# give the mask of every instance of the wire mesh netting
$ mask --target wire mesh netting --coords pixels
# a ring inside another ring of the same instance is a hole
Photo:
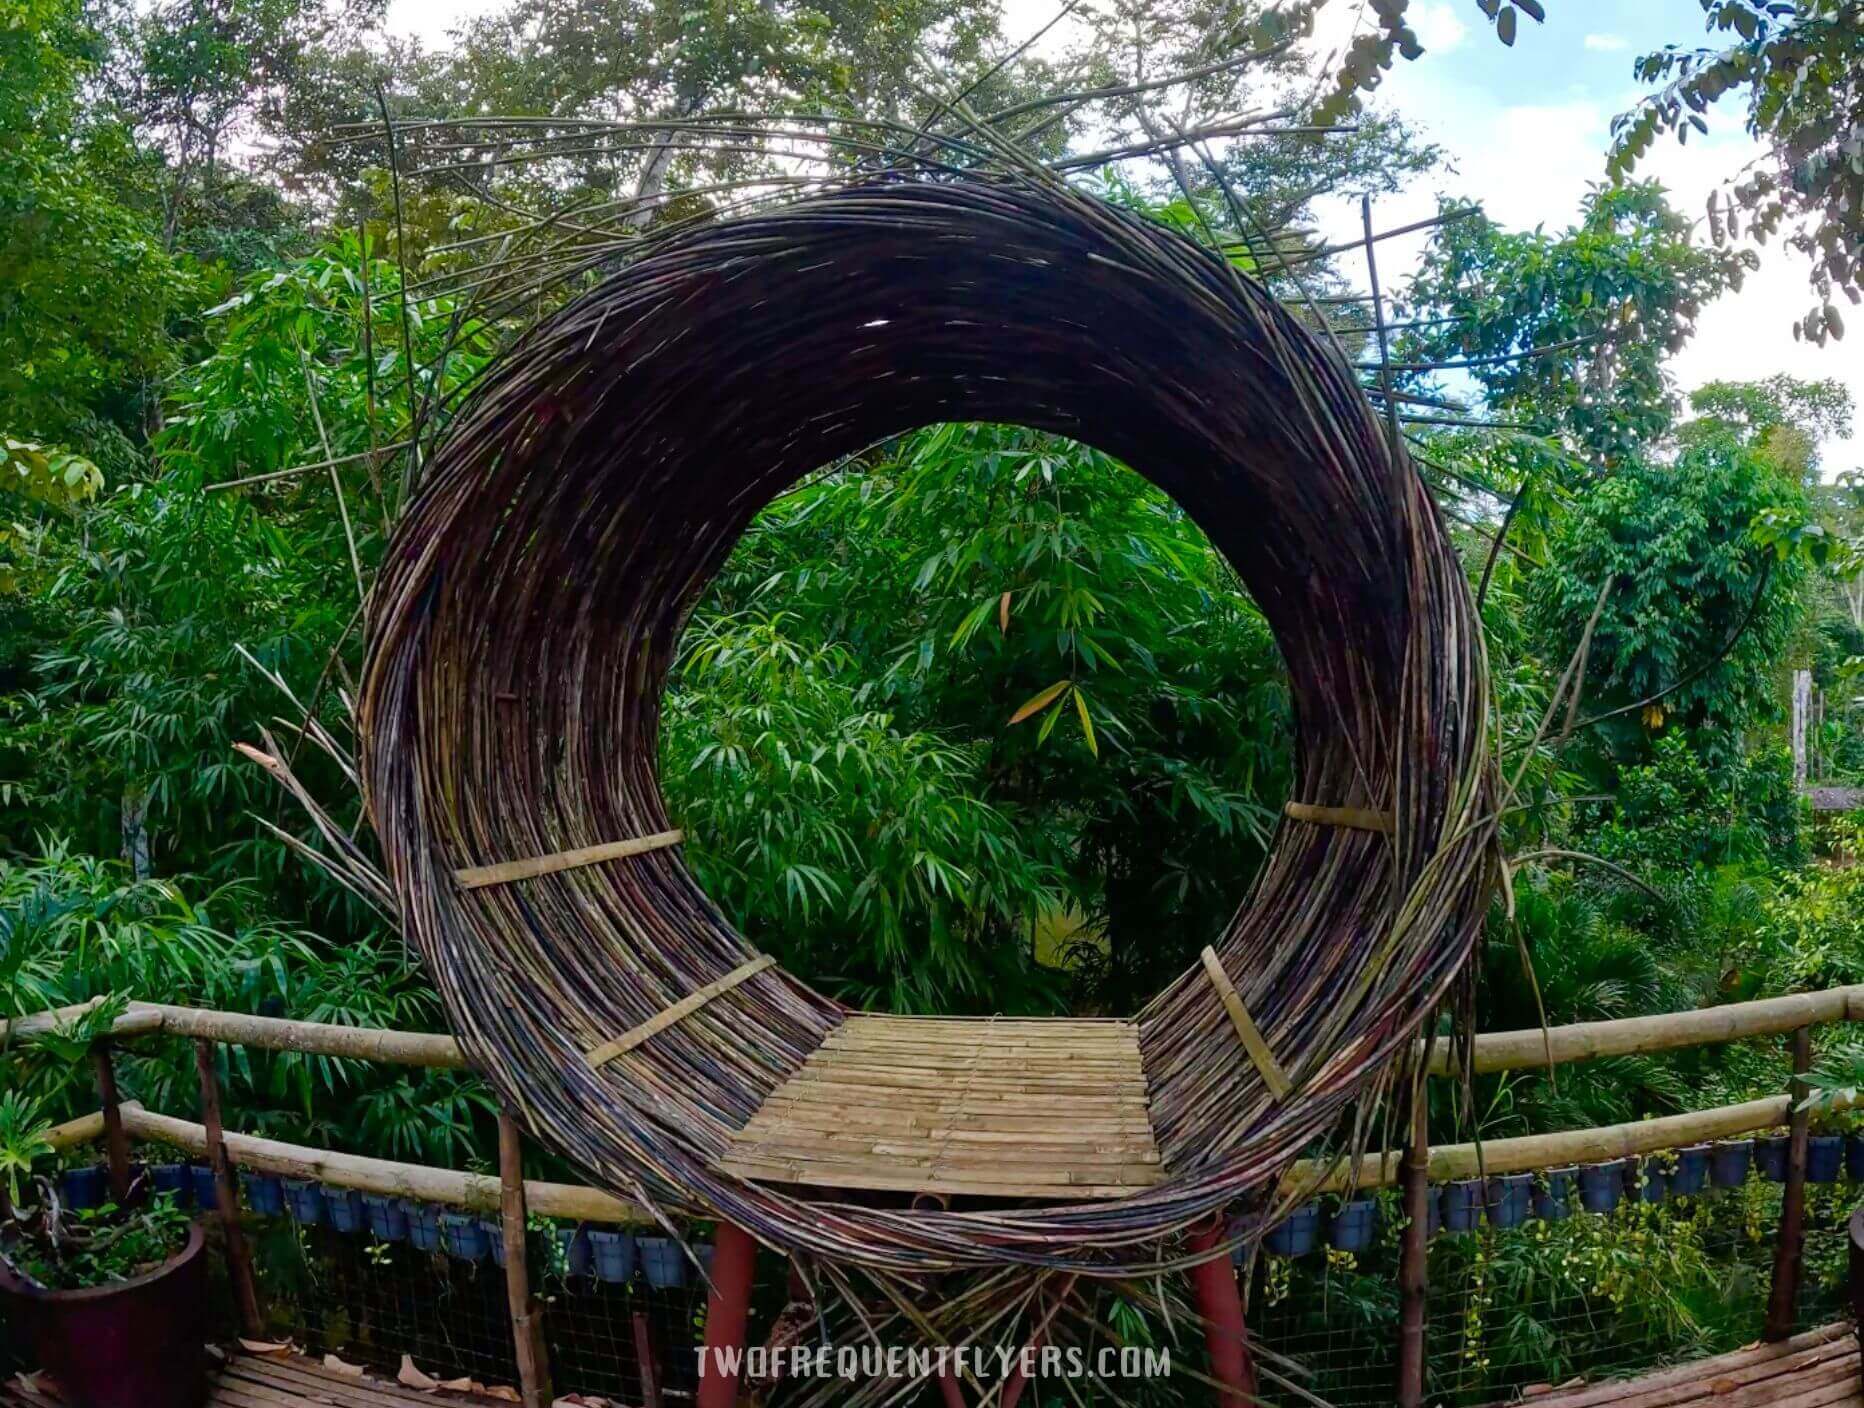
[[[285,1217],[253,1218],[253,1243],[268,1323],[279,1338],[289,1338],[314,1357],[327,1354],[389,1374],[400,1372],[404,1354],[423,1375],[443,1381],[465,1379],[489,1386],[517,1384],[518,1372],[504,1273],[491,1254],[497,1225],[487,1227],[485,1240],[456,1234],[455,1245],[426,1250],[408,1240],[383,1241],[367,1231],[339,1232],[326,1225],[303,1226]],[[600,1265],[586,1233],[537,1222],[528,1237],[527,1257],[555,1380],[562,1388],[632,1403],[646,1402],[643,1355],[659,1392],[668,1398],[689,1395],[696,1386],[697,1348],[703,1337],[706,1288],[698,1272],[680,1256],[656,1256],[651,1282],[634,1238],[604,1230]],[[659,1239],[641,1239],[655,1253],[672,1245]]]
[[[1646,1203],[1628,1192],[1610,1212],[1587,1213],[1575,1199],[1564,1221],[1532,1219],[1507,1230],[1483,1222],[1472,1232],[1440,1232],[1430,1244],[1426,1366],[1429,1402],[1469,1406],[1508,1400],[1530,1386],[1629,1376],[1749,1344],[1762,1332],[1782,1203],[1782,1186],[1754,1176],[1740,1186]],[[1321,1246],[1304,1257],[1263,1253],[1250,1275],[1250,1325],[1264,1347],[1295,1362],[1299,1387],[1340,1408],[1389,1404],[1396,1378],[1399,1317],[1398,1267],[1401,1221],[1396,1194],[1379,1194],[1380,1228],[1373,1246],[1356,1254]],[[1857,1197],[1853,1186],[1808,1186],[1805,1267],[1797,1308],[1797,1328],[1809,1329],[1845,1315],[1846,1218]],[[1301,1395],[1269,1389],[1266,1401],[1294,1404]]]

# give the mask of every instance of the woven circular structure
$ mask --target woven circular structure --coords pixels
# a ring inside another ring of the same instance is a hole
[[[730,1219],[777,1248],[899,1272],[1016,1263],[1112,1271],[1171,1258],[1171,1235],[1273,1180],[1395,1067],[1467,958],[1490,890],[1494,824],[1481,641],[1463,571],[1420,479],[1392,448],[1343,359],[1228,264],[1190,241],[1058,185],[915,180],[843,190],[671,240],[535,329],[489,373],[429,468],[372,596],[361,716],[366,793],[408,932],[426,959],[465,1051],[537,1134],[621,1194]],[[686,613],[755,513],[809,471],[907,429],[956,419],[1016,423],[1073,437],[1116,455],[1174,496],[1236,568],[1273,628],[1288,667],[1297,720],[1297,801],[1332,810],[1285,821],[1257,887],[1213,947],[1289,1090],[1275,1091],[1206,967],[1193,967],[1129,1023],[951,1023],[860,1017],[770,965],[701,892],[674,846],[472,887],[457,872],[668,831],[656,769],[660,697]],[[589,1054],[626,1033],[633,1045],[608,1060]],[[913,1207],[914,1191],[946,1194],[950,1207]]]

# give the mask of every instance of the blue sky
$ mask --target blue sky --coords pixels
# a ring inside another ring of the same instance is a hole
[[[1702,12],[1695,0],[1546,0],[1547,23],[1523,22],[1512,50],[1501,46],[1473,0],[1414,0],[1410,14],[1428,52],[1414,64],[1397,64],[1378,97],[1408,117],[1446,150],[1453,167],[1380,204],[1375,223],[1384,228],[1430,215],[1438,191],[1479,198],[1493,217],[1511,226],[1561,229],[1573,220],[1589,183],[1601,180],[1611,118],[1630,107],[1642,90],[1631,73],[1634,58],[1667,42],[1694,45],[1705,41]],[[1864,339],[1817,348],[1793,341],[1791,323],[1813,303],[1803,262],[1777,244],[1762,252],[1762,269],[1704,311],[1694,340],[1672,365],[1684,391],[1712,379],[1756,379],[1776,372],[1841,379],[1864,407]],[[1680,211],[1700,221],[1708,192],[1761,153],[1742,130],[1738,105],[1710,114],[1710,135],[1693,134],[1687,146],[1661,141],[1639,172],[1662,181]],[[1864,435],[1823,446],[1827,475],[1864,465]],[[1349,32],[1360,8],[1351,0],[1335,0],[1316,43],[1331,47]],[[1397,240],[1380,250],[1381,274],[1388,279],[1415,259],[1422,240]],[[1358,211],[1341,207],[1321,212],[1328,235],[1352,237]]]

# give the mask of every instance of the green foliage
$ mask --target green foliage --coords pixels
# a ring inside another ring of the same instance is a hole
[[[1755,541],[1754,525],[1767,511],[1804,512],[1801,491],[1758,456],[1726,441],[1692,447],[1668,464],[1635,457],[1595,485],[1556,528],[1549,545],[1553,556],[1529,592],[1536,629],[1551,647],[1546,658],[1563,661],[1578,648],[1604,588],[1609,587],[1587,654],[1585,697],[1589,709],[1625,711],[1598,727],[1603,746],[1620,762],[1646,758],[1653,735],[1666,728],[1683,730],[1694,750],[1713,763],[1725,762],[1740,752],[1745,731],[1778,712],[1775,660],[1801,622],[1803,567],[1797,559],[1776,560]]]
[[[15,1213],[16,1239],[7,1244],[5,1255],[14,1267],[42,1287],[52,1290],[86,1289],[128,1280],[155,1268],[179,1251],[188,1237],[190,1215],[177,1207],[172,1194],[159,1194],[141,1207],[127,1210],[109,1202],[95,1208],[78,1210],[54,1209],[51,1185],[41,1178],[39,1205]]]
[[[0,1052],[0,1084],[37,1104],[47,1118],[69,1118],[95,1107],[88,1080],[72,1077],[73,1064],[120,1010],[125,997],[348,1025],[407,1030],[436,1030],[440,1010],[431,989],[398,949],[377,938],[334,944],[255,914],[250,887],[227,886],[201,893],[181,880],[137,880],[123,867],[53,845],[29,863],[0,861],[0,1019],[104,997],[105,1002],[61,1031]],[[494,1111],[482,1086],[460,1071],[413,1072],[299,1053],[220,1048],[222,1094],[235,1127],[443,1165],[459,1165],[487,1146]],[[117,1064],[122,1095],[170,1111],[192,1109],[198,1087],[191,1044],[167,1039],[118,1053]]]
[[[1783,748],[1740,754],[1718,749],[1714,755],[1727,761],[1716,768],[1679,731],[1669,731],[1653,740],[1649,761],[1619,769],[1613,797],[1588,841],[1598,853],[1649,874],[1666,872],[1675,879],[1733,864],[1790,865],[1804,858],[1803,821],[1792,788],[1791,763]]]
[[[1010,1011],[1053,1004],[1054,982],[1031,963],[1043,935],[1072,926],[1078,1003],[1127,1009],[1217,933],[1261,857],[1287,786],[1288,701],[1268,629],[1204,538],[1165,497],[1109,458],[1045,435],[999,427],[938,426],[825,475],[768,509],[737,549],[692,624],[668,709],[665,777],[674,811],[689,821],[699,872],[746,931],[792,951],[847,992],[920,1007],[945,1003]]]
[[[1579,222],[1560,234],[1505,231],[1478,213],[1441,226],[1405,299],[1405,314],[1448,321],[1413,332],[1400,341],[1399,361],[1433,363],[1476,358],[1468,373],[1481,386],[1489,407],[1503,420],[1527,419],[1557,429],[1569,447],[1589,459],[1614,464],[1668,432],[1678,405],[1664,364],[1692,335],[1700,308],[1727,287],[1740,287],[1741,261],[1696,246],[1687,221],[1672,210],[1656,185],[1594,189],[1584,201]],[[1556,345],[1564,350],[1552,356],[1509,356]]]
[[[62,135],[84,64],[85,33],[77,25],[74,6],[55,0],[7,0],[0,15],[0,134],[0,426],[18,438],[77,444],[115,469],[132,461],[128,438],[153,402],[152,387],[174,363],[167,318],[191,285],[187,273],[164,252],[144,216],[120,203],[109,182],[114,150],[122,135],[112,128]]]
[[[4,1176],[9,1205],[17,1205],[21,1199],[22,1181],[38,1160],[54,1153],[55,1149],[48,1137],[53,1124],[40,1113],[40,1103],[16,1088],[0,1092],[0,1176]]]
[[[1853,0],[1799,0],[1788,6],[1765,0],[1701,0],[1708,32],[1721,46],[1690,49],[1671,44],[1638,60],[1635,74],[1642,82],[1664,86],[1614,122],[1613,172],[1629,172],[1647,155],[1660,135],[1673,132],[1682,143],[1692,129],[1708,132],[1707,112],[1732,94],[1744,101],[1746,132],[1767,147],[1767,159],[1744,168],[1739,178],[1709,196],[1709,225],[1718,244],[1743,238],[1762,246],[1775,235],[1809,262],[1816,306],[1794,324],[1794,334],[1821,344],[1844,336],[1844,323],[1834,300],[1840,292],[1855,304],[1864,292],[1856,251],[1857,213],[1864,204],[1864,164],[1855,137],[1860,108],[1855,74],[1864,62],[1864,33]]]

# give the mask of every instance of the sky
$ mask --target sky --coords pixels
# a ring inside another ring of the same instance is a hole
[[[1433,215],[1439,193],[1480,200],[1495,220],[1512,227],[1562,229],[1574,221],[1589,184],[1602,180],[1611,118],[1631,106],[1642,90],[1631,72],[1636,56],[1667,43],[1695,44],[1703,38],[1703,18],[1699,0],[1547,0],[1544,25],[1522,19],[1514,48],[1502,46],[1473,0],[1413,0],[1408,18],[1427,52],[1414,63],[1397,62],[1378,92],[1378,103],[1394,108],[1445,150],[1450,166],[1377,203],[1374,227],[1391,228]],[[1813,304],[1804,262],[1776,245],[1762,252],[1762,269],[1702,312],[1695,338],[1671,365],[1684,391],[1714,379],[1755,380],[1777,372],[1843,380],[1864,412],[1864,333],[1822,349],[1793,341],[1791,324]],[[1741,128],[1739,105],[1710,113],[1710,133],[1681,146],[1663,139],[1639,171],[1664,183],[1678,208],[1700,221],[1709,191],[1760,153]],[[500,0],[390,0],[388,28],[437,46],[465,18],[496,8]],[[1314,44],[1321,55],[1342,44],[1362,17],[1363,0],[1332,0]],[[1016,41],[1037,31],[1055,15],[1058,0],[1005,0],[1005,33]],[[1416,264],[1425,236],[1382,242],[1379,252],[1381,278],[1390,287]],[[1864,466],[1863,414],[1856,434],[1822,446],[1826,475]],[[1330,241],[1359,236],[1359,210],[1342,202],[1319,207],[1320,233]]]

